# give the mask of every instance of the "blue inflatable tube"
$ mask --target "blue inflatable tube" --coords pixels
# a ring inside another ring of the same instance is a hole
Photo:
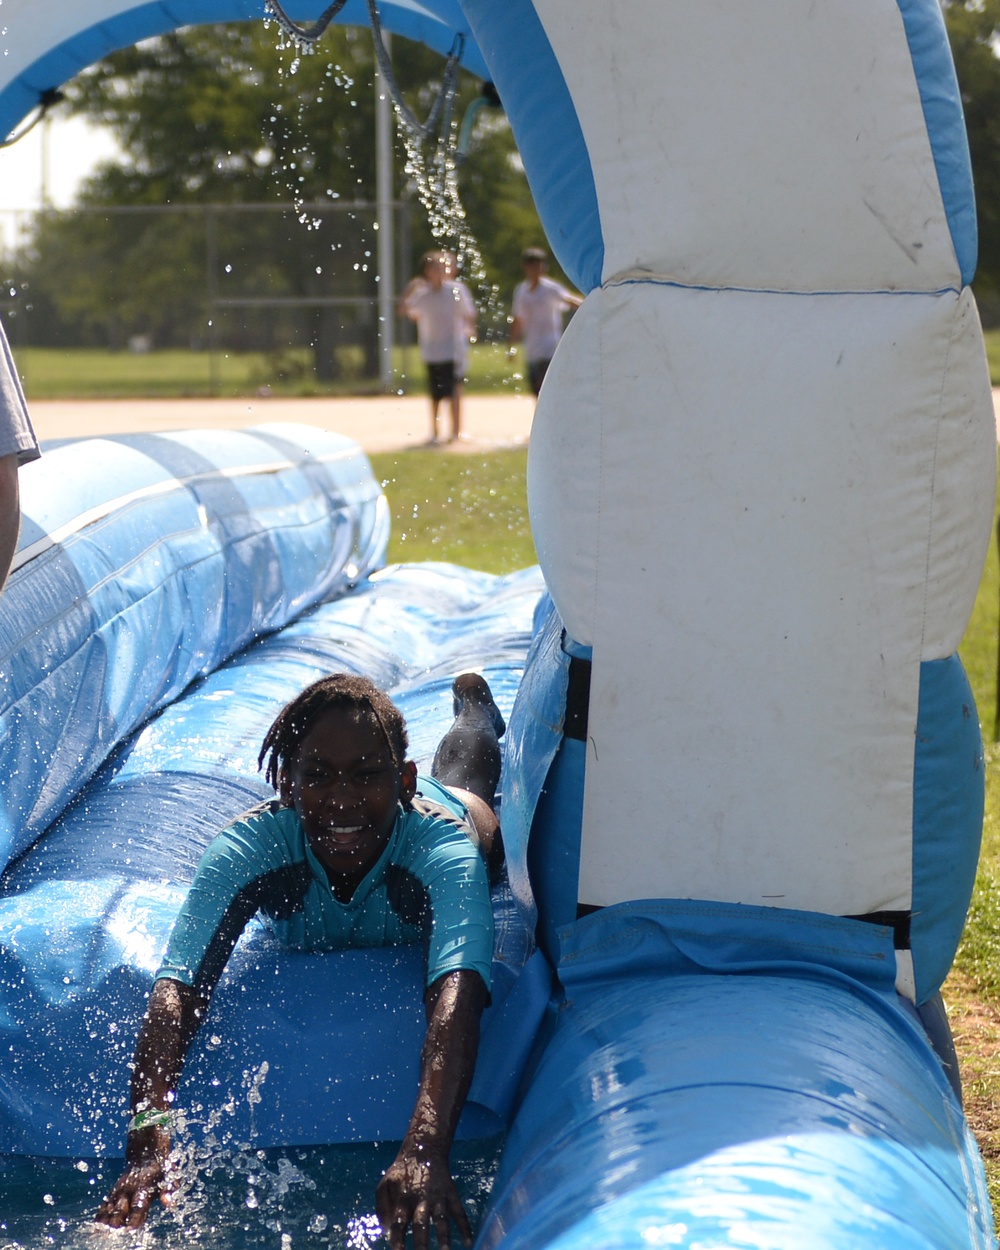
[[[704,903],[649,902],[609,908],[564,929],[558,969],[561,987],[510,1134],[477,1245],[508,1250],[644,1250],[651,1246],[913,1250],[994,1244],[981,1162],[958,1103],[920,1027],[895,994],[892,932],[873,925],[802,913]]]
[[[388,537],[388,515],[384,497],[360,448],[350,440],[309,427],[277,426],[249,432],[205,431],[86,440],[57,448],[22,471],[22,531],[11,578],[0,604],[0,730],[6,781],[0,801],[0,861],[7,863],[44,830],[120,741],[197,679],[260,636],[277,629],[317,602],[362,579],[382,562]]]

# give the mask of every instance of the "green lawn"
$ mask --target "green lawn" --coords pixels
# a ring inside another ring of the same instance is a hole
[[[993,741],[997,704],[997,657],[1000,622],[1000,566],[998,562],[996,526],[994,530],[973,614],[959,651],[975,695],[985,742],[987,795],[982,854],[973,907],[959,954],[958,965],[972,974],[984,995],[990,998],[1000,998],[1000,773],[1000,745]]]
[[[994,329],[983,332],[986,345],[986,350],[992,384],[1000,387],[1000,329]]]
[[[448,561],[494,573],[505,573],[537,563],[528,522],[525,485],[526,449],[520,448],[487,453],[449,454],[424,448],[370,455],[375,474],[384,485],[393,520],[389,556],[391,562],[434,560]]]
[[[91,349],[15,348],[15,355],[29,399],[184,397],[239,397],[255,395],[263,386],[280,395],[347,395],[376,392],[377,384],[362,378],[360,349],[342,349],[340,360],[345,375],[335,383],[321,384],[314,379],[308,351],[288,350],[277,353],[215,353],[174,350],[138,354]],[[468,389],[472,394],[500,389],[516,393],[525,389],[516,364],[507,360],[505,343],[479,344],[471,348]],[[395,382],[401,391],[424,393],[424,371],[415,347],[397,348],[394,355]],[[984,333],[992,383],[1000,387],[1000,329]]]
[[[106,398],[235,397],[254,396],[265,386],[274,394],[290,396],[343,395],[377,392],[377,383],[361,378],[362,357],[359,349],[342,349],[339,357],[344,377],[330,384],[319,384],[313,375],[310,354],[304,350],[286,350],[279,353],[217,353],[171,350],[140,354],[87,349],[45,349],[15,346],[15,356],[29,400]],[[476,344],[470,351],[469,392],[524,389],[503,344]],[[425,374],[416,347],[397,348],[394,357],[395,383],[400,392],[425,392]]]

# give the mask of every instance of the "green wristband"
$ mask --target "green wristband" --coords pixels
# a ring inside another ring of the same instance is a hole
[[[128,1125],[127,1131],[130,1133],[153,1127],[171,1127],[174,1118],[173,1113],[167,1110],[148,1109],[133,1116]]]

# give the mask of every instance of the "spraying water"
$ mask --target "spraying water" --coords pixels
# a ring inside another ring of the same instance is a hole
[[[407,103],[398,84],[382,35],[377,4],[372,0],[368,4],[376,60],[382,82],[391,98],[398,132],[406,154],[404,172],[409,187],[421,206],[436,244],[455,255],[459,273],[472,290],[487,342],[506,337],[506,318],[500,304],[498,285],[489,279],[482,251],[470,226],[461,199],[458,176],[460,127],[454,115],[459,85],[458,74],[461,40],[457,41],[448,58],[426,119],[421,122]],[[285,13],[279,0],[268,0],[267,11],[278,27],[278,49],[292,54],[288,65],[278,72],[292,76],[298,71],[301,57],[316,54],[320,37],[344,4],[335,1],[311,27],[297,26]],[[303,210],[302,177],[294,168],[285,168],[286,179],[302,224],[316,226]],[[355,82],[336,64],[328,73],[333,85],[350,92]]]

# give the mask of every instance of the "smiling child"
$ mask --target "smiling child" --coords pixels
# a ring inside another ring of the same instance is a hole
[[[280,713],[265,738],[258,761],[278,796],[236,820],[209,844],[173,930],[137,1042],[131,1089],[133,1115],[126,1148],[126,1169],[98,1210],[97,1220],[113,1227],[139,1227],[156,1197],[169,1201],[170,1110],[188,1048],[206,1012],[209,997],[245,925],[258,912],[287,947],[315,951],[427,942],[426,1005],[428,1028],[421,1054],[421,1078],[414,1112],[400,1151],[378,1186],[377,1209],[392,1248],[401,1250],[411,1222],[416,1246],[425,1246],[432,1226],[442,1247],[450,1244],[450,1220],[454,1220],[466,1245],[471,1244],[471,1227],[450,1175],[448,1154],[474,1069],[481,1013],[490,993],[493,928],[486,863],[499,830],[493,809],[504,723],[484,679],[465,673],[453,683],[456,719],[435,755],[432,778],[418,778],[415,764],[408,758],[404,717],[386,695],[365,678],[340,673],[310,685]]]

